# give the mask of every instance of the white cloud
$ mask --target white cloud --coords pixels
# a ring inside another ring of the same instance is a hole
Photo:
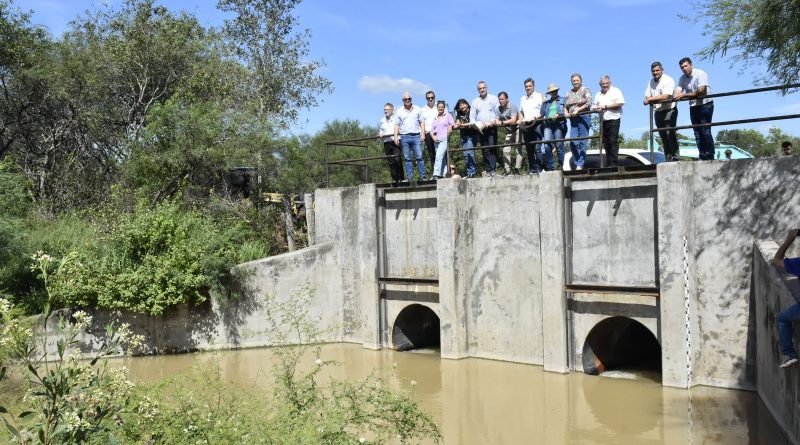
[[[378,95],[386,93],[401,93],[405,91],[416,94],[423,94],[427,91],[433,89],[428,84],[405,77],[397,79],[392,78],[386,75],[380,76],[363,76],[358,82],[358,89],[366,91],[374,95]]]

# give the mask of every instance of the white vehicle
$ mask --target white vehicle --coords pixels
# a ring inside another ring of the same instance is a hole
[[[618,165],[624,167],[629,166],[648,165],[661,163],[666,161],[664,153],[657,151],[653,152],[654,162],[650,161],[651,152],[646,149],[642,149],[620,148],[618,155]],[[601,156],[599,150],[589,150],[585,153],[584,169],[591,168],[601,168]],[[565,146],[564,171],[568,171],[575,170],[575,164],[570,150]],[[604,161],[602,165],[608,166],[607,160],[605,151],[602,155]]]

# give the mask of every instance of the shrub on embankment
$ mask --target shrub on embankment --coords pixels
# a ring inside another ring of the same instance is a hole
[[[238,263],[267,256],[269,251],[266,240],[243,220],[224,213],[182,207],[176,203],[166,202],[152,206],[140,204],[128,211],[100,210],[80,217],[71,216],[49,219],[34,214],[18,217],[24,223],[14,223],[13,230],[0,231],[0,241],[4,234],[13,248],[5,253],[9,260],[0,265],[0,288],[11,295],[13,301],[30,313],[40,312],[45,301],[42,280],[30,271],[30,256],[39,251],[49,255],[53,284],[53,307],[92,307],[129,310],[135,312],[157,315],[176,305],[200,304],[215,296],[228,296],[227,288],[233,279],[230,268]]]

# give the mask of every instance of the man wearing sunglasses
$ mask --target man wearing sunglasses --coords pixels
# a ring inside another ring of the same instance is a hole
[[[402,96],[403,106],[395,112],[395,117],[394,142],[401,146],[405,160],[406,179],[410,182],[413,181],[413,169],[411,157],[413,155],[416,162],[420,180],[426,180],[426,171],[422,151],[422,143],[425,138],[425,124],[422,116],[420,107],[412,104],[412,99],[409,92],[405,91]]]
[[[430,159],[432,172],[435,163],[436,155],[436,148],[434,140],[430,132],[432,129],[434,121],[438,115],[438,111],[436,105],[436,97],[434,91],[429,91],[425,94],[426,100],[426,105],[422,107],[421,106],[424,123],[424,127],[427,131],[425,134],[425,147]]]

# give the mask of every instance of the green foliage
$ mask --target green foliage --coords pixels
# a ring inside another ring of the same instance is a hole
[[[106,326],[106,339],[92,359],[80,361],[79,336],[92,322],[91,317],[80,311],[73,314],[71,323],[64,316],[58,315],[58,339],[54,347],[48,344],[49,309],[45,311],[36,323],[41,336],[34,337],[33,331],[18,319],[8,316],[14,309],[6,300],[0,299],[0,319],[2,326],[0,333],[0,355],[11,358],[10,365],[25,371],[25,395],[19,403],[19,412],[0,402],[0,417],[10,437],[17,443],[49,445],[89,443],[92,436],[104,434],[109,435],[114,428],[113,419],[127,404],[133,385],[128,379],[126,369],[107,368],[106,362],[98,363],[100,358],[116,353],[121,348],[138,347],[144,338],[133,335],[127,324]],[[65,261],[58,263],[44,253],[34,256],[33,268],[42,277],[49,295],[53,284],[63,280]],[[4,380],[9,366],[5,362],[0,373],[0,381]]]
[[[217,8],[234,16],[225,22],[222,32],[237,58],[244,60],[251,75],[247,77],[245,87],[250,91],[257,102],[257,118],[267,118],[281,126],[295,122],[301,109],[313,107],[318,103],[320,96],[332,90],[331,82],[317,73],[325,64],[321,61],[310,59],[308,42],[311,32],[307,29],[298,29],[297,18],[291,14],[301,0],[218,0]]]
[[[383,145],[377,139],[378,130],[374,127],[364,126],[358,121],[349,119],[326,122],[323,128],[306,142],[306,149],[308,153],[308,169],[304,175],[310,176],[317,187],[325,185],[325,144],[329,142],[362,138],[371,138],[355,144],[363,144],[367,146],[366,156],[384,156]],[[330,165],[330,183],[326,186],[333,187],[353,186],[364,183],[363,168],[359,166],[341,165]],[[356,159],[365,157],[365,151],[364,147],[338,146],[329,146],[328,160]],[[378,161],[370,161],[369,176],[368,182],[389,182],[391,179],[385,159]]]
[[[76,260],[71,264],[69,285],[57,287],[55,302],[60,306],[103,307],[159,315],[169,308],[183,304],[202,304],[211,295],[224,295],[224,290],[234,278],[230,270],[234,264],[263,256],[266,249],[258,249],[258,244],[248,240],[249,232],[242,222],[225,228],[200,212],[183,210],[175,204],[163,203],[153,208],[140,206],[132,213],[120,215],[97,223],[98,242],[75,252]],[[237,246],[247,242],[248,248],[240,251]]]
[[[699,52],[701,56],[713,59],[718,56],[731,58],[731,66],[743,68],[750,66],[761,67],[765,61],[768,74],[764,81],[771,81],[780,84],[795,84],[800,82],[800,6],[799,0],[702,0],[695,5],[695,20],[705,24],[705,34],[711,36],[711,43]]]
[[[58,41],[29,24],[28,16],[13,9],[8,0],[0,0],[0,42],[8,42],[0,50],[0,89],[5,100],[0,101],[0,157],[14,153],[30,183],[31,195],[40,207],[58,211],[104,206],[115,186],[134,187],[152,203],[186,194],[191,201],[208,198],[211,190],[224,194],[227,169],[232,166],[256,166],[263,172],[280,171],[287,161],[282,155],[287,144],[277,137],[273,128],[295,122],[301,109],[313,106],[330,88],[330,82],[316,72],[324,65],[308,57],[308,30],[300,30],[292,13],[296,0],[224,1],[219,5],[230,17],[223,30],[201,26],[195,16],[187,13],[177,14],[151,0],[126,0],[117,6],[102,5],[71,22],[71,29]]]
[[[723,144],[727,144],[736,146],[745,150],[757,157],[774,156],[776,152],[775,147],[770,147],[764,135],[759,131],[752,129],[733,129],[729,130],[720,130],[717,134],[716,141]]]

